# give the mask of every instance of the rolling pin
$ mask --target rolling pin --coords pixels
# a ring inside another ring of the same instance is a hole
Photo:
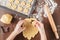
[[[46,13],[50,24],[53,32],[54,32],[56,39],[59,39],[59,37],[56,26],[52,16],[49,8],[47,4],[45,5],[44,6],[44,12]]]

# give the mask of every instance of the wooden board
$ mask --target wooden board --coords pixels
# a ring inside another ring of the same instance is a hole
[[[14,17],[14,18],[11,24],[10,25],[6,25],[0,22],[0,40],[4,40],[10,35],[14,28],[19,19],[20,16],[24,19],[25,18],[27,17],[25,15],[24,17],[20,15],[19,16],[19,12],[17,16],[16,17],[16,13],[11,11],[5,10],[2,8],[0,8],[0,19],[2,15],[6,13],[9,13],[13,15]],[[43,22],[44,24],[45,29],[47,37],[47,40],[57,40],[54,35],[54,33],[53,33],[48,20],[47,18],[44,18]],[[58,7],[57,7],[53,15],[53,17],[57,27],[59,35],[60,37],[60,7],[59,7]],[[13,40],[28,40],[26,39],[22,36],[22,32],[21,34],[17,35],[15,39]],[[35,36],[36,37],[31,39],[33,40],[40,40],[40,38],[39,33]],[[9,31],[7,32],[3,32],[1,28],[2,26],[6,31],[7,27],[9,27]],[[60,5],[60,0],[55,0],[58,4],[58,6]],[[58,40],[60,40],[59,38]]]

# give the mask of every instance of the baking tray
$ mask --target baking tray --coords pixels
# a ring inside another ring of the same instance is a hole
[[[29,16],[33,11],[35,7],[36,0],[33,0],[32,4],[31,2],[31,7],[29,8],[29,12],[27,13],[22,12],[24,11],[20,12],[19,13],[26,15],[28,15]],[[11,10],[19,12],[16,10],[14,10],[10,8],[6,7],[6,2],[9,2],[5,0],[1,0],[3,1],[0,1],[0,6],[2,6]],[[28,0],[26,0],[26,1],[27,1]]]

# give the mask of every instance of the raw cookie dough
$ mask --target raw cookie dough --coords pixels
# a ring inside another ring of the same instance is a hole
[[[31,22],[31,19],[25,19],[25,21],[23,25],[23,27],[27,27],[26,28],[23,32],[23,36],[29,40],[32,40],[30,39],[35,37],[36,34],[37,36],[38,30],[36,27],[35,28]]]
[[[26,8],[22,11],[25,13],[28,13],[29,10]]]
[[[28,2],[26,5],[27,8],[30,8],[31,6]]]
[[[21,6],[24,6],[25,4],[25,2],[23,0],[21,3]]]
[[[7,0],[10,2],[14,2],[14,0]]]
[[[24,9],[23,8],[19,6],[18,5],[17,11],[20,12]]]
[[[17,6],[14,4],[13,3],[11,7],[14,11],[15,10]]]
[[[15,0],[14,4],[15,3],[17,6],[19,4],[19,0]]]
[[[33,0],[27,0],[31,3]]]
[[[11,7],[11,3],[6,3],[6,7],[10,8]]]
[[[2,16],[0,20],[2,22],[6,24],[10,24],[12,20],[12,16],[9,14],[6,14],[2,15]]]

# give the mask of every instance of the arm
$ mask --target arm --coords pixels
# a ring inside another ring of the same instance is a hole
[[[6,40],[12,40],[20,33],[24,30],[25,30],[25,28],[20,26],[22,25],[24,21],[22,20],[18,22],[14,30]]]
[[[10,35],[6,40],[12,40],[16,37],[17,33],[13,31]]]
[[[35,25],[38,29],[40,34],[41,34],[41,40],[47,40],[47,38],[45,32],[44,25],[40,22],[36,20],[35,22],[34,20]]]
[[[41,26],[37,26],[40,34],[41,34],[41,40],[47,40],[44,27],[42,24]]]

